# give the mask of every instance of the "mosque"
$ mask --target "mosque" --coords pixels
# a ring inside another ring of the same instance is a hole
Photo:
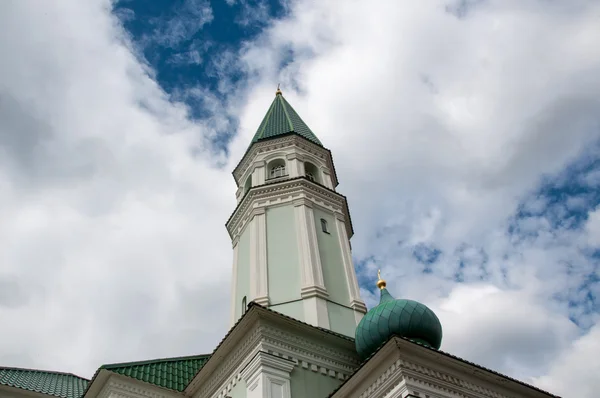
[[[246,152],[232,173],[237,185],[237,205],[226,224],[233,246],[233,269],[230,312],[231,328],[211,354],[102,365],[90,380],[66,373],[28,369],[0,367],[0,397],[39,398],[320,398],[538,398],[555,396],[539,389],[439,350],[442,342],[442,326],[435,313],[422,303],[407,299],[396,299],[386,290],[386,283],[379,274],[380,303],[368,311],[360,295],[350,247],[353,228],[346,198],[336,191],[338,179],[331,154],[285,99],[279,89]]]

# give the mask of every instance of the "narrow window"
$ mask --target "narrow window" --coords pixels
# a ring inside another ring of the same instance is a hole
[[[320,220],[322,229],[323,232],[328,234],[330,233],[328,229],[328,224],[326,220],[324,219],[322,219]]]
[[[242,315],[245,314],[247,307],[247,299],[245,295],[242,300]]]

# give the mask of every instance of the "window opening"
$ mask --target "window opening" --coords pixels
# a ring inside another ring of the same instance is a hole
[[[284,165],[280,165],[273,167],[270,172],[270,178],[275,178],[284,176],[286,171]]]
[[[247,299],[245,295],[242,300],[242,315],[245,314],[247,307]]]
[[[321,223],[322,231],[328,234],[330,233],[328,229],[328,224],[326,220],[325,219],[321,219],[320,221]]]

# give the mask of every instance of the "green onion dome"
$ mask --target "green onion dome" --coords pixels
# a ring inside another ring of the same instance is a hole
[[[442,334],[441,324],[435,313],[426,306],[416,301],[403,299],[394,299],[387,290],[385,281],[379,278],[377,284],[381,292],[380,303],[369,311],[362,319],[357,327],[355,335],[355,343],[357,352],[362,359],[366,359],[393,335],[404,337],[421,344],[437,349],[441,346]]]

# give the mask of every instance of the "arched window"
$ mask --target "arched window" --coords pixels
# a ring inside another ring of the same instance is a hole
[[[247,309],[247,299],[245,295],[242,300],[242,312],[241,310],[242,315],[245,314],[245,313]]]
[[[323,219],[320,219],[322,230],[323,232],[328,234],[330,233],[328,228],[328,224],[327,220]]]
[[[268,170],[268,174],[267,178],[270,179],[282,177],[287,176],[287,173],[285,161],[282,159],[275,159],[269,163],[267,168]]]
[[[317,167],[313,164],[305,161],[304,166],[305,172],[305,176],[311,181],[318,183],[320,183],[319,175],[319,171]]]

